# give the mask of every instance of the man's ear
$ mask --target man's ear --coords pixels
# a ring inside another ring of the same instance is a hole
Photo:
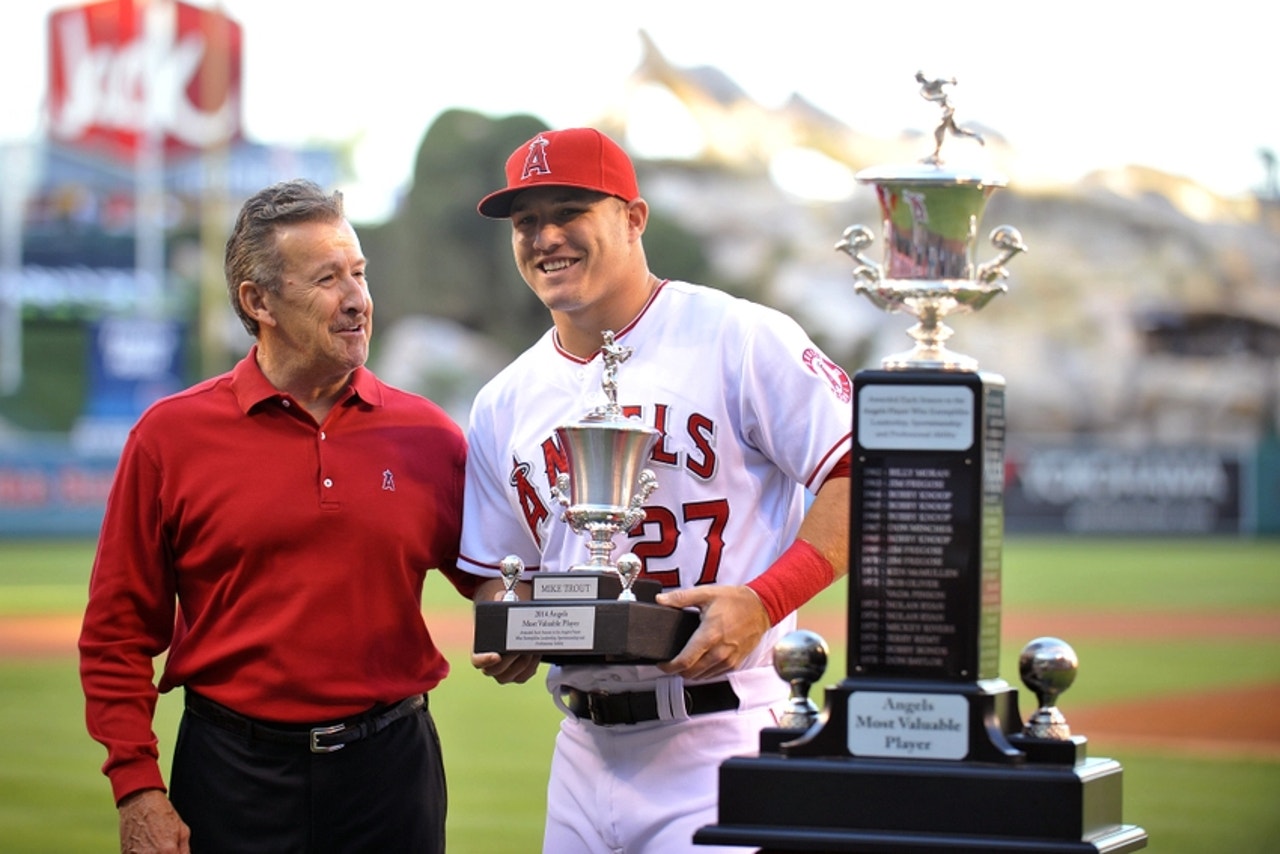
[[[237,295],[241,306],[247,315],[255,320],[261,325],[275,326],[275,321],[271,311],[267,304],[267,293],[265,288],[250,280],[246,280],[239,283]]]
[[[644,233],[649,215],[649,209],[646,201],[642,198],[636,198],[626,204],[626,209],[629,227],[637,238]]]

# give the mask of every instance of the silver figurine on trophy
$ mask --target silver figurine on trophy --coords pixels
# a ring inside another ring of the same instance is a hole
[[[970,371],[978,369],[976,359],[949,350],[945,344],[954,331],[944,322],[947,317],[980,310],[994,297],[1006,291],[1004,264],[1026,249],[1018,230],[1003,224],[992,231],[989,239],[999,252],[996,258],[976,266],[974,261],[976,237],[984,208],[994,190],[1006,185],[1005,179],[945,169],[940,153],[947,133],[983,141],[979,134],[956,124],[953,108],[943,87],[956,83],[953,79],[929,79],[917,71],[922,97],[941,106],[943,116],[934,133],[935,149],[916,166],[866,169],[856,175],[858,181],[875,186],[883,220],[884,260],[880,264],[862,254],[875,240],[870,229],[862,225],[850,225],[834,248],[853,257],[855,289],[884,311],[909,313],[919,321],[907,332],[916,342],[911,350],[882,359],[882,367],[892,370],[913,368]]]
[[[633,349],[617,344],[612,331],[604,331],[601,352],[604,402],[576,422],[555,428],[557,439],[565,453],[568,470],[557,475],[551,494],[564,509],[561,520],[586,537],[587,561],[573,564],[564,572],[535,572],[531,578],[532,600],[521,602],[514,591],[525,570],[522,560],[512,554],[500,563],[506,591],[500,603],[477,603],[476,651],[536,652],[551,660],[662,661],[674,657],[697,627],[698,614],[655,604],[661,583],[641,578],[642,561],[630,552],[611,562],[616,536],[645,518],[644,503],[658,486],[654,473],[645,467],[660,432],[624,414],[617,401],[618,367],[630,357]]]

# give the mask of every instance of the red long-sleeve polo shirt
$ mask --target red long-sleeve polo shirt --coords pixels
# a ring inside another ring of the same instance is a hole
[[[347,716],[433,688],[449,671],[421,616],[424,572],[439,567],[469,597],[471,578],[456,572],[466,451],[461,431],[434,403],[384,384],[366,369],[357,370],[347,393],[319,426],[305,409],[269,384],[251,352],[233,370],[152,405],[135,426],[121,455],[103,522],[80,642],[88,731],[109,750],[105,766],[117,800],[139,789],[163,787],[152,720],[157,697],[152,659],[168,651],[158,691],[184,685],[247,716],[282,722],[317,722]]]

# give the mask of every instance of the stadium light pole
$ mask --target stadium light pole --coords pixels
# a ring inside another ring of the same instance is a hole
[[[21,272],[25,206],[33,172],[31,143],[21,142],[5,146],[0,163],[0,397],[15,394],[21,386],[23,374],[22,353],[23,345]]]

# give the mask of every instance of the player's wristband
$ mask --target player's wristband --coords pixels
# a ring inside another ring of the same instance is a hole
[[[832,583],[834,579],[834,567],[812,544],[798,538],[766,572],[746,584],[756,593],[763,603],[772,625],[776,625]]]

